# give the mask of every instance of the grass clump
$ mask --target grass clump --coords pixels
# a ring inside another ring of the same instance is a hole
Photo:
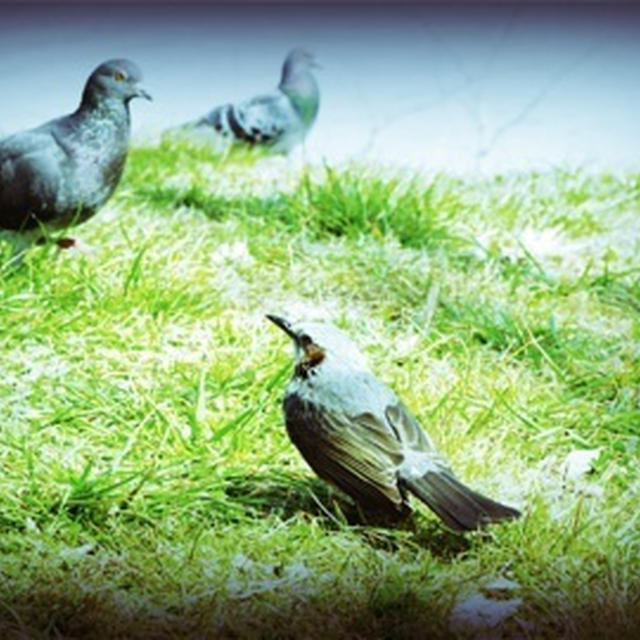
[[[222,158],[166,140],[156,149],[133,149],[123,182],[107,209],[77,231],[95,250],[85,257],[34,247],[20,268],[3,269],[0,287],[1,428],[0,554],[0,628],[2,637],[451,637],[454,608],[497,578],[509,578],[516,586],[503,597],[521,599],[516,616],[500,627],[504,637],[632,637],[639,621],[640,529],[637,513],[640,385],[638,177],[558,170],[473,179],[378,174],[370,168],[306,168],[297,172],[283,159]],[[329,319],[346,329],[366,349],[376,373],[404,399],[467,483],[525,511],[522,520],[462,539],[447,532],[419,505],[413,521],[394,529],[372,521],[313,477],[285,435],[279,401],[291,370],[289,347],[263,318],[266,311]],[[566,461],[582,450],[597,451],[589,475],[573,474]]]

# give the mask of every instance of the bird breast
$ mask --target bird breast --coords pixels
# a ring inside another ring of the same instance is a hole
[[[323,406],[328,411],[342,413],[348,416],[353,416],[369,413],[379,417],[384,423],[386,407],[397,402],[396,395],[369,373],[343,367],[332,367],[328,360],[310,370],[306,377],[294,376],[287,388],[287,395],[295,393],[304,401]]]
[[[78,143],[69,168],[73,175],[69,181],[72,186],[72,193],[68,193],[68,200],[72,207],[81,205],[87,209],[97,209],[108,199],[115,189],[123,172],[128,148],[128,123],[124,124],[110,119],[100,119],[78,130]]]

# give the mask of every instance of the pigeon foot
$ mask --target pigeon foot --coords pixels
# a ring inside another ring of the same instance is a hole
[[[78,241],[74,238],[68,237],[61,237],[56,242],[57,246],[61,249],[70,249],[76,247]]]
[[[70,237],[63,237],[56,240],[56,245],[62,250],[69,250],[74,253],[85,254],[90,254],[93,252],[93,248],[79,239]]]

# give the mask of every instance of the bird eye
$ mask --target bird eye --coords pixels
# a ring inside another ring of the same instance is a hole
[[[114,78],[116,82],[123,82],[126,78],[124,73],[118,70],[116,70],[113,75]]]

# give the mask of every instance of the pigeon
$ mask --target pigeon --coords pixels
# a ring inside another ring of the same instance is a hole
[[[197,132],[215,132],[219,135],[236,143],[268,148],[275,153],[286,154],[303,141],[315,121],[319,107],[319,89],[315,78],[311,70],[319,67],[311,54],[301,48],[291,50],[284,61],[280,83],[274,92],[258,96],[236,104],[227,104],[217,107],[208,114],[190,125]]]
[[[15,134],[0,141],[0,229],[8,230],[18,235],[47,237],[50,231],[62,229],[82,223],[94,215],[113,193],[121,177],[129,148],[130,126],[129,102],[136,97],[151,99],[148,93],[138,86],[143,76],[136,64],[126,59],[114,59],[103,63],[96,68],[87,80],[79,107],[71,114],[50,121],[36,128]],[[72,238],[58,238],[57,243],[62,249],[74,246],[76,241]]]
[[[370,372],[364,356],[348,336],[332,325],[312,322],[294,324],[279,316],[268,314],[268,318],[293,340],[296,365],[283,402],[286,429],[291,440],[314,471],[322,478],[342,490],[364,508],[402,519],[411,512],[408,493],[412,493],[434,511],[448,528],[458,532],[471,531],[490,523],[517,518],[520,514],[516,509],[499,503],[469,488],[458,479],[443,456],[396,394]]]

